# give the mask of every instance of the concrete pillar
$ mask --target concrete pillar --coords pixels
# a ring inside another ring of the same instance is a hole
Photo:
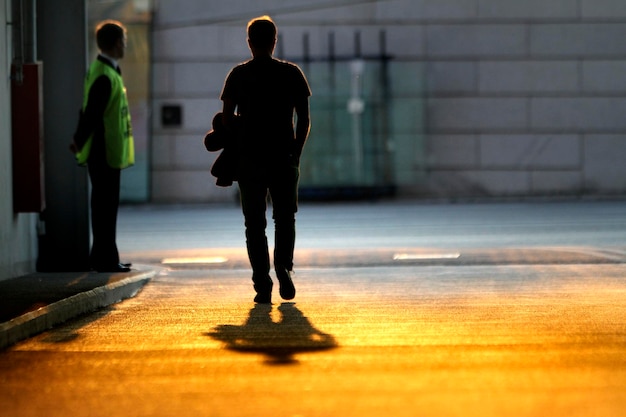
[[[89,266],[90,233],[89,220],[89,182],[86,168],[78,167],[69,148],[77,123],[83,96],[83,82],[87,67],[87,40],[86,5],[84,0],[37,0],[37,45],[38,59],[43,62],[44,86],[44,134],[46,209],[42,216],[44,227],[40,239],[38,266],[39,271],[74,271],[87,270]]]

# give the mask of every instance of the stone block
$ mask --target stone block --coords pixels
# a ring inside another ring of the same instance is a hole
[[[579,139],[577,135],[542,134],[528,135],[480,135],[480,162],[482,168],[491,169],[497,168],[502,169],[568,169],[579,168],[581,159]]]
[[[626,61],[623,60],[619,61],[583,61],[582,68],[583,88],[586,93],[607,93],[614,94],[618,93],[622,94],[626,93]]]
[[[617,192],[621,193],[626,192],[626,154],[626,142],[624,135],[610,134],[605,135],[597,134],[585,136],[584,145],[584,181],[586,190],[598,192]]]
[[[177,171],[153,171],[152,178],[152,201],[157,202],[220,202],[233,201],[233,197],[236,192],[236,187],[217,187],[215,184],[215,178],[208,171],[175,170]]]
[[[446,93],[448,94],[452,93],[461,94],[474,93],[477,91],[478,77],[477,64],[473,62],[441,61],[430,61],[425,64],[426,72],[426,90],[430,93]]]
[[[626,103],[624,99],[619,97],[564,97],[560,98],[535,98],[531,100],[531,127],[538,129],[565,131],[579,131],[583,132],[606,131],[626,129]]]
[[[480,171],[471,176],[475,182],[481,186],[490,195],[524,195],[529,193],[530,189],[530,176],[528,172],[522,171],[509,171],[503,170],[501,171]]]
[[[230,64],[222,63],[201,63],[183,62],[185,63],[172,64],[173,70],[172,85],[173,83],[173,95],[180,96],[191,97],[195,96],[219,98],[225,78],[232,67]]]
[[[172,165],[172,136],[153,134],[151,140],[151,169],[169,169]]]
[[[483,131],[491,129],[518,129],[526,127],[526,100],[519,98],[436,98],[428,100],[427,120],[429,132],[469,130],[474,131]]]
[[[507,19],[516,18],[525,19],[578,18],[578,0],[526,0],[522,1],[518,0],[478,0],[479,17],[484,18],[500,18]]]
[[[486,61],[478,64],[479,72],[479,88],[480,92],[495,93],[555,93],[576,92],[579,88],[578,63],[574,61],[543,61],[539,62],[525,61]]]
[[[524,195],[529,193],[530,189],[530,176],[527,172],[517,171],[486,171],[463,170],[459,171],[433,171],[428,174],[428,182],[430,187],[439,194],[444,196],[475,197],[498,196]]]
[[[428,152],[427,161],[430,169],[477,169],[479,160],[478,155],[478,141],[476,135],[428,135]]]
[[[531,194],[550,195],[577,194],[581,192],[582,188],[582,176],[580,170],[571,170],[567,171],[535,171],[531,172]]]
[[[394,1],[377,2],[377,18],[382,19],[390,19],[396,21],[408,20],[412,21],[420,19],[440,19],[444,20],[455,19],[471,19],[477,17],[477,11],[475,1],[463,0],[392,0]]]
[[[209,21],[221,21],[228,18],[232,19],[233,15],[245,13],[254,13],[254,3],[230,1],[231,2],[208,2],[201,0],[178,0],[176,1],[164,1],[158,2],[155,23],[159,25],[175,25],[187,22],[191,20],[211,22]]]
[[[597,56],[616,56],[623,57],[626,53],[626,42],[618,41],[626,37],[626,24],[620,23],[564,23],[556,24],[531,25],[530,30],[530,54],[538,56],[548,56],[552,58],[560,57]]]
[[[396,59],[403,59],[413,57],[421,57],[426,53],[425,30],[423,26],[415,25],[394,25],[386,28],[387,48],[387,53]]]
[[[306,1],[299,0],[286,2],[282,1],[277,6],[276,10],[280,10],[280,14],[277,13],[274,17],[280,31],[281,24],[300,24],[303,22],[316,21],[321,21],[338,25],[346,25],[366,21],[371,21],[375,19],[377,7],[375,2],[338,2],[333,4],[332,8],[317,5],[310,0]],[[267,1],[258,3],[264,10],[268,10]],[[304,8],[302,3],[306,4]]]
[[[219,26],[216,38],[212,39],[210,43],[214,44],[213,55],[218,57],[223,60],[230,60],[232,65],[251,58],[251,53],[247,41],[246,22],[242,22],[240,25],[228,26]],[[207,38],[206,42],[210,42]]]
[[[219,28],[212,26],[190,26],[186,27],[169,29],[156,29],[153,34],[154,39],[153,46],[153,57],[156,62],[164,60],[172,61],[170,60],[178,61],[192,58],[196,59],[200,58],[205,59],[210,56],[215,56],[219,55],[220,41],[220,33]]]
[[[427,27],[427,54],[433,57],[470,57],[474,58],[488,56],[525,56],[527,51],[527,41],[526,28],[520,24],[482,24],[462,25],[432,25]]]
[[[186,135],[178,136],[173,139],[172,166],[180,168],[199,170],[209,170],[211,165],[220,152],[208,152],[204,146],[203,140],[205,135],[203,133],[196,135]]]
[[[581,16],[583,19],[606,18],[614,19],[617,18],[626,18],[626,3],[622,0],[580,0],[581,4]]]
[[[155,62],[152,66],[152,90],[151,92],[153,97],[167,96],[173,93],[172,70],[172,64],[165,62]]]

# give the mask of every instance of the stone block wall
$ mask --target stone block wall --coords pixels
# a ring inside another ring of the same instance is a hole
[[[245,23],[252,17],[269,13],[278,24],[280,36],[277,50],[284,58],[303,57],[303,35],[308,35],[310,57],[327,57],[329,32],[334,34],[336,56],[354,54],[354,33],[360,33],[362,54],[377,54],[380,31],[386,32],[386,51],[390,56],[391,90],[395,100],[392,126],[395,178],[400,195],[455,197],[575,195],[622,195],[626,190],[626,71],[626,3],[622,0],[398,0],[362,2],[348,0],[330,3],[322,0],[275,0],[228,2],[193,0],[161,1],[156,4],[153,38],[154,59],[153,76],[152,201],[221,201],[234,198],[235,189],[218,189],[208,171],[214,156],[205,152],[200,143],[214,113],[220,109],[219,94],[228,69],[249,57],[245,36]],[[184,112],[181,127],[162,127],[159,110],[163,104],[179,104]],[[315,121],[310,140],[315,140]]]

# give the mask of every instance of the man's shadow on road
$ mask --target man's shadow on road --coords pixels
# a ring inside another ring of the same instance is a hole
[[[295,355],[302,353],[323,351],[332,349],[338,346],[333,336],[317,330],[297,307],[292,303],[283,303],[277,308],[280,315],[280,320],[276,322],[271,318],[272,304],[258,304],[250,310],[248,320],[242,325],[219,325],[212,331],[205,334],[226,344],[226,348],[238,352],[260,354],[265,355],[267,364],[276,365],[296,364]]]

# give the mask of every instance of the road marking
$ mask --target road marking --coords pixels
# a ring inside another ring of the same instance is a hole
[[[169,258],[165,258],[160,262],[163,264],[219,264],[228,262],[228,258],[219,256],[213,257],[185,257]]]
[[[399,261],[408,260],[424,260],[447,259],[457,259],[462,255],[459,253],[440,253],[442,254],[426,253],[419,254],[413,253],[414,254],[406,253],[399,253],[393,255],[393,260]]]

